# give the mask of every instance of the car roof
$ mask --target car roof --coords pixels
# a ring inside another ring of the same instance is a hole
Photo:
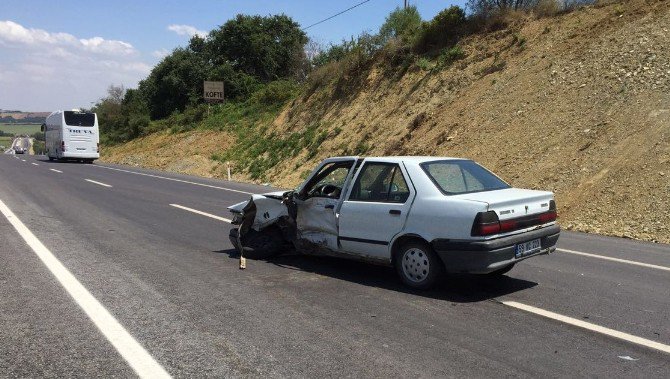
[[[466,158],[449,157],[443,156],[363,156],[359,157],[333,157],[329,159],[336,159],[357,158],[382,162],[397,162],[401,161],[407,163],[418,164],[431,161],[448,160],[470,160]]]

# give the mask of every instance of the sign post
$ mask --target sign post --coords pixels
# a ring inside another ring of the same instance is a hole
[[[209,103],[208,106],[208,117],[209,115],[209,104],[214,103],[219,103],[224,101],[224,82],[204,81],[203,86],[203,94],[205,101]]]

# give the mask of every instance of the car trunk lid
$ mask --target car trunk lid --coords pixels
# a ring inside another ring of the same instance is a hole
[[[486,191],[457,195],[461,199],[486,203],[489,211],[495,211],[500,220],[512,219],[545,212],[549,211],[550,206],[550,202],[554,197],[553,193],[549,192],[514,188],[508,188],[491,191]]]

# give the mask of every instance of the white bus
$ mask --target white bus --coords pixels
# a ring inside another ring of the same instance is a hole
[[[83,162],[90,163],[99,158],[99,131],[97,115],[91,112],[84,112],[76,110],[68,111],[59,111],[52,112],[46,119],[46,123],[42,125],[42,129],[45,133],[45,147],[47,155],[50,161],[56,159],[63,160],[78,160]]]

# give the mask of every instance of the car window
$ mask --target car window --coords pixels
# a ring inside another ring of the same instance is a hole
[[[306,186],[303,192],[309,197],[324,197],[339,198],[343,186],[353,163],[353,161],[349,162],[335,162],[324,165]],[[324,193],[322,190],[328,185],[337,187],[328,191]]]
[[[473,161],[467,160],[446,160],[442,161],[427,162],[420,165],[421,167],[440,190],[447,195],[487,191],[507,188],[511,187],[509,185],[487,170]]]
[[[349,200],[354,201],[387,202],[404,203],[409,196],[409,189],[401,171],[397,164],[371,162],[364,165],[353,187]]]
[[[390,188],[388,199],[389,202],[398,203],[404,203],[408,198],[410,193],[409,188],[405,180],[401,170],[396,166]]]

